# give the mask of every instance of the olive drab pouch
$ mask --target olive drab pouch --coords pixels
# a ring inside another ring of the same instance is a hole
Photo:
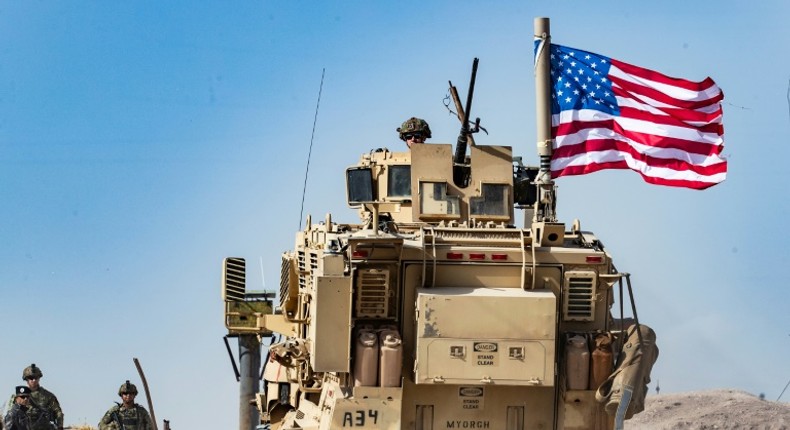
[[[630,326],[626,332],[628,336],[622,348],[616,369],[601,385],[596,392],[596,401],[605,404],[605,410],[610,416],[621,415],[621,419],[629,419],[635,414],[644,410],[644,401],[647,391],[647,385],[650,381],[650,372],[658,356],[658,349],[656,345],[656,334],[650,327],[640,324],[638,333],[635,325]]]

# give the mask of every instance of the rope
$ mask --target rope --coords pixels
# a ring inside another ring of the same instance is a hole
[[[542,51],[545,47],[548,37],[546,33],[541,34],[543,35],[535,35],[535,38],[541,38],[538,48],[536,52],[535,59],[534,70],[536,74],[537,72],[537,58],[539,58],[542,52]]]

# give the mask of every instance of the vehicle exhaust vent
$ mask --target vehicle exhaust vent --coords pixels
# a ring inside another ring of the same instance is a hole
[[[297,261],[298,267],[299,281],[300,291],[304,291],[306,288],[306,275],[307,271],[306,266],[306,260],[304,251],[297,251]]]
[[[595,288],[597,276],[595,272],[586,272],[572,271],[565,274],[564,287],[563,312],[565,321],[590,321],[594,320],[595,303]]]
[[[288,299],[288,289],[290,281],[291,267],[291,258],[286,254],[282,254],[281,266],[280,287],[280,307],[284,306],[284,302]]]
[[[356,316],[359,318],[384,318],[388,316],[387,311],[389,307],[389,271],[380,269],[359,269],[357,276]]]
[[[245,301],[245,281],[246,277],[245,273],[245,259],[241,258],[229,257],[224,260],[223,265],[223,299],[226,301]]]
[[[318,271],[318,254],[315,252],[311,252],[309,253],[310,261],[310,273],[314,273]]]

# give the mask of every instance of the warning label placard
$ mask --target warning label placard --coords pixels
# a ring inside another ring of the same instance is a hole
[[[482,410],[484,406],[484,387],[466,386],[461,386],[459,389],[459,397],[462,409],[469,410]]]
[[[472,364],[479,366],[497,366],[498,360],[498,344],[494,342],[475,342],[473,346],[472,359]]]

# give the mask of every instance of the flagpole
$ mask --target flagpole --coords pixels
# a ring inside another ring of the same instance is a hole
[[[550,165],[552,153],[551,118],[550,45],[551,41],[550,30],[550,20],[546,17],[536,17],[534,21],[535,40],[539,42],[535,58],[536,117],[537,123],[537,150],[540,160],[539,172],[535,180],[538,187],[538,199],[532,222],[556,222],[555,208],[554,185],[551,175]]]

